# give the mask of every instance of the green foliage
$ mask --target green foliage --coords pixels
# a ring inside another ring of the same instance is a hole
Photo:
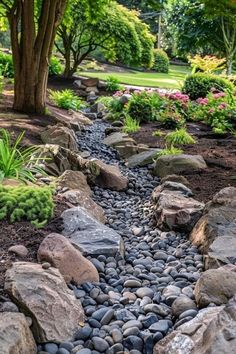
[[[175,102],[169,101],[167,101],[164,108],[160,113],[160,119],[164,127],[168,129],[172,129],[179,128],[183,126],[185,122],[185,118],[184,118],[182,110],[180,111],[178,107],[176,106]]]
[[[189,75],[185,80],[182,91],[186,94],[189,95],[190,99],[195,100],[200,97],[206,97],[209,92],[213,89],[221,91],[225,91],[227,90],[231,92],[233,91],[234,87],[232,83],[226,79],[223,78],[216,75],[200,73],[196,73],[196,74]]]
[[[154,63],[152,69],[158,72],[163,73],[168,73],[169,71],[169,60],[168,56],[164,50],[160,49],[155,49],[154,52]]]
[[[138,91],[132,95],[132,97],[127,106],[127,112],[130,117],[139,121],[140,122],[146,122],[153,121],[157,120],[159,116],[159,112],[163,104],[163,100],[162,99],[156,92]]]
[[[58,75],[60,75],[62,73],[63,69],[62,65],[57,57],[53,56],[52,56],[50,60],[49,71],[49,76]]]
[[[203,57],[199,55],[195,55],[194,57],[188,56],[188,61],[190,62],[192,69],[192,74],[194,74],[198,69],[203,72],[206,73],[213,73],[217,71],[223,70],[225,67],[225,63],[226,59],[224,58],[217,58],[216,56],[210,55],[206,55]]]
[[[7,130],[1,128],[0,133],[0,179],[5,178],[14,178],[18,179],[22,181],[35,181],[34,175],[37,173],[45,173],[39,166],[39,158],[33,158],[32,155],[39,149],[33,146],[26,148],[20,147],[24,134],[24,132],[20,134],[16,140],[12,144],[10,135]]]
[[[7,54],[0,52],[0,71],[3,76],[7,78],[13,78],[14,76],[14,71],[12,55],[8,54]]]
[[[195,144],[196,142],[194,138],[187,132],[185,128],[181,128],[181,129],[176,130],[173,132],[168,133],[165,138],[165,140],[168,145],[169,146],[180,145],[184,145]]]
[[[139,131],[140,129],[140,125],[138,121],[132,118],[128,115],[127,114],[124,121],[124,125],[123,130],[125,133],[134,133]]]
[[[53,216],[54,205],[52,197],[52,192],[51,188],[47,187],[39,187],[35,186],[31,187],[28,186],[12,187],[0,185],[0,220],[8,218],[12,224],[17,221],[27,220],[34,226],[38,228],[44,227],[47,223]]]
[[[157,154],[157,158],[161,156],[172,155],[182,154],[183,152],[184,151],[180,149],[173,146],[168,147],[170,148],[167,147],[159,152]]]
[[[115,99],[111,96],[102,96],[98,98],[96,102],[98,103],[102,103],[107,109],[109,109],[111,104],[113,103],[111,102]]]
[[[209,93],[206,98],[200,98],[194,103],[190,109],[190,116],[193,121],[202,121],[212,127],[214,132],[221,134],[226,132],[232,130],[233,120],[236,119],[236,97],[229,93],[220,92],[215,93]]]
[[[166,134],[160,130],[157,130],[153,132],[152,135],[153,136],[157,137],[161,137]]]
[[[106,90],[110,92],[114,92],[120,90],[121,90],[122,86],[120,85],[119,81],[116,77],[112,76],[111,76],[107,78],[106,83]]]
[[[59,107],[65,109],[72,109],[76,111],[77,111],[80,109],[82,101],[81,100],[72,90],[66,89],[67,90],[60,91],[56,91],[50,90],[50,99]]]

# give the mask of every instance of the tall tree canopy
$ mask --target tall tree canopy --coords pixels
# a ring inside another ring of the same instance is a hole
[[[86,56],[99,47],[103,52],[106,58],[112,61],[117,61],[129,65],[150,67],[153,60],[153,50],[154,38],[149,31],[149,27],[139,19],[137,12],[129,10],[113,1],[105,5],[102,12],[91,18],[85,10],[84,4],[79,0],[70,0],[64,19],[58,30],[58,36],[56,40],[56,46],[58,50],[64,57],[66,62],[64,75],[68,77],[75,73],[79,64]]]
[[[67,4],[67,0],[0,0],[0,14],[8,19],[10,29],[14,68],[14,79],[15,84],[14,91],[14,108],[18,111],[43,113],[45,109],[47,79],[48,75],[48,66],[56,34],[57,28],[61,21]],[[85,7],[87,16],[93,17],[94,13],[102,11],[103,6],[110,0],[81,0]]]

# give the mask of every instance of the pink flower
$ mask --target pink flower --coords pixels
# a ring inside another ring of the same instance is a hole
[[[195,101],[199,104],[202,105],[207,105],[209,102],[208,98],[199,98]]]
[[[227,106],[227,104],[223,102],[224,103],[222,103],[217,107],[221,110],[222,110],[226,108]]]
[[[207,111],[210,113],[214,113],[214,109],[212,108],[211,108]]]
[[[225,97],[225,93],[224,92],[221,92],[213,94],[213,98],[216,99],[217,99],[221,97]]]

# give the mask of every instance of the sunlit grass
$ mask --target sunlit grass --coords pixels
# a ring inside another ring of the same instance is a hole
[[[111,72],[107,73],[103,72],[95,72],[91,73],[87,72],[79,72],[79,75],[82,75],[92,77],[98,77],[99,79],[106,80],[110,76],[116,77],[120,83],[130,85],[149,87],[156,87],[165,88],[180,89],[183,83],[185,76],[190,73],[190,68],[186,66],[179,66],[171,65],[169,73],[167,74],[162,73],[144,72],[135,71],[131,72]]]

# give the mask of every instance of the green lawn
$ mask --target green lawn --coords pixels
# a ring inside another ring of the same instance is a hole
[[[176,89],[180,89],[184,79],[186,75],[190,73],[190,69],[186,66],[179,66],[171,65],[170,70],[168,74],[135,71],[131,72],[108,72],[110,73],[104,72],[79,72],[79,75],[93,77],[98,77],[99,79],[106,80],[110,76],[118,78],[119,82],[125,84],[130,85],[150,87],[155,87]]]

